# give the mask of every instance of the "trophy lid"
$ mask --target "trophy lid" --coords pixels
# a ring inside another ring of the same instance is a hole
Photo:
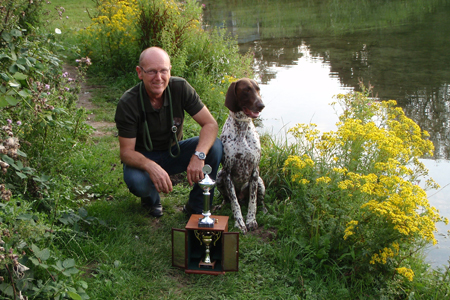
[[[207,175],[211,173],[212,169],[210,165],[205,165],[202,170],[204,172],[205,176],[203,180],[202,180],[198,183],[203,190],[206,191],[215,186],[215,181],[214,181]]]

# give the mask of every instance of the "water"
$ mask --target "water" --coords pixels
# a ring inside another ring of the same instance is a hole
[[[282,136],[287,129],[298,123],[315,123],[321,131],[334,130],[337,116],[330,104],[334,95],[358,89],[359,79],[374,86],[375,95],[382,100],[395,99],[409,117],[413,119],[423,129],[428,131],[436,149],[434,159],[422,160],[429,170],[429,174],[442,188],[428,192],[430,203],[438,209],[443,216],[450,217],[450,208],[447,204],[450,197],[450,123],[450,37],[450,1],[431,0],[399,1],[314,1],[289,0],[275,1],[242,1],[212,0],[202,2],[206,4],[204,15],[205,22],[214,26],[224,26],[237,37],[242,52],[252,51],[255,55],[254,67],[266,107],[262,114],[264,127],[260,131]],[[446,236],[449,227],[438,223],[438,245],[430,248],[427,258],[434,267],[446,265],[450,252],[450,242]]]

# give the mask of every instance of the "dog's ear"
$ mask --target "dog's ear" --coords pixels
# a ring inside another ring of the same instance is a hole
[[[236,88],[237,82],[232,82],[234,83],[231,83],[226,94],[225,105],[229,110],[233,112],[237,112],[241,110],[240,109],[237,102],[236,93]]]

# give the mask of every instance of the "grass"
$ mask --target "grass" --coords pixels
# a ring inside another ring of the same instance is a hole
[[[91,299],[289,299],[376,299],[375,292],[372,288],[379,286],[369,277],[354,281],[337,268],[325,269],[314,263],[315,252],[292,238],[278,239],[276,227],[284,210],[289,209],[281,199],[286,199],[290,196],[289,185],[278,172],[287,156],[293,151],[291,147],[265,135],[261,139],[264,147],[261,165],[264,170],[274,170],[265,174],[278,189],[270,190],[266,196],[269,214],[258,213],[257,218],[261,228],[239,238],[239,271],[218,276],[204,275],[188,275],[182,270],[171,266],[171,228],[184,228],[188,220],[181,210],[188,198],[189,188],[185,180],[174,187],[174,191],[162,199],[165,215],[158,219],[148,217],[142,212],[139,199],[130,193],[123,182],[116,132],[108,130],[104,136],[90,138],[84,145],[79,145],[80,151],[73,153],[64,166],[64,172],[80,184],[71,188],[78,196],[79,205],[85,208],[89,216],[101,221],[90,225],[79,224],[82,235],[57,238],[55,242],[61,244],[69,256],[75,258],[80,269],[84,271],[82,277],[89,287],[87,291]],[[88,78],[87,84],[93,96],[92,101],[96,106],[92,111],[96,117],[93,121],[112,122],[118,98],[127,87],[125,79],[122,83],[113,83],[100,78]],[[72,36],[81,28],[88,24],[85,7],[93,7],[94,2],[87,0],[73,1],[53,0],[52,6],[63,6],[68,17],[50,24],[63,30],[63,37],[68,42],[73,41]],[[236,231],[229,203],[214,214],[230,216],[229,225],[230,231]],[[393,289],[379,292],[389,298],[399,298],[394,287],[387,286]],[[437,286],[425,275],[417,280],[425,282],[424,286]],[[222,199],[216,198],[214,204],[218,204]]]
[[[182,270],[171,267],[171,228],[184,228],[188,219],[180,210],[188,198],[189,188],[185,182],[175,186],[174,191],[163,198],[163,203],[165,215],[160,219],[150,218],[141,212],[139,200],[128,192],[121,179],[121,167],[118,155],[117,139],[110,135],[96,139],[72,159],[77,166],[70,170],[72,176],[79,176],[84,182],[93,187],[86,194],[100,195],[99,199],[91,198],[85,207],[90,215],[106,222],[106,226],[86,227],[87,235],[82,242],[76,239],[71,239],[66,246],[73,256],[77,258],[81,268],[84,272],[84,280],[88,283],[90,299],[273,299],[295,299],[301,288],[300,282],[288,277],[284,268],[276,263],[276,257],[272,254],[279,252],[279,243],[267,241],[266,236],[271,236],[270,229],[260,231],[240,237],[240,271],[235,273],[231,272],[221,276],[201,275],[188,275]],[[231,215],[230,207],[226,205],[219,215]],[[235,232],[234,223],[230,217],[229,226]],[[107,199],[108,194],[114,197]]]
[[[75,33],[80,29],[84,28],[90,24],[90,15],[94,10],[95,6],[95,2],[91,0],[78,1],[68,0],[58,0],[56,1],[49,1],[44,4],[44,9],[48,11],[47,26],[58,28],[62,31],[62,36],[66,38]],[[64,10],[59,9],[62,6]],[[60,16],[58,12],[62,12]]]

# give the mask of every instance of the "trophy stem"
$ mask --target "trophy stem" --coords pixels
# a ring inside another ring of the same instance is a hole
[[[208,190],[203,193],[204,197],[204,205],[203,212],[209,212],[210,210],[210,194],[209,190]]]
[[[215,182],[208,176],[208,173],[205,173],[205,177],[201,182],[200,180],[199,185],[203,190],[204,199],[203,212],[202,211],[203,218],[199,219],[198,226],[200,227],[213,228],[214,226],[215,220],[216,219],[210,218],[211,214],[210,209],[211,198],[210,189],[211,189],[215,186]],[[209,165],[204,165],[207,166],[210,168]]]

